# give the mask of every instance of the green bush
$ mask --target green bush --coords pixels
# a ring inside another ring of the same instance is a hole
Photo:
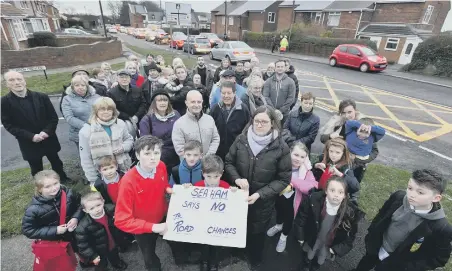
[[[50,32],[33,32],[32,37],[28,38],[28,44],[30,48],[36,47],[47,46],[53,47],[57,47],[57,43],[56,36],[54,33]]]
[[[434,67],[433,70],[433,75],[442,76],[452,77],[452,35],[439,35],[430,38],[419,44],[415,50],[411,62],[403,67],[402,70],[407,71],[421,71],[428,67],[429,65]]]

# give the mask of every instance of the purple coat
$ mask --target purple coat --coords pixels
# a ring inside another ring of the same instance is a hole
[[[161,159],[168,167],[172,164],[178,162],[178,157],[175,152],[174,147],[172,141],[172,132],[175,121],[180,118],[180,114],[174,109],[175,115],[166,121],[162,121],[158,119],[154,114],[148,114],[143,117],[139,124],[140,136],[148,135],[152,135],[157,137],[163,140],[162,152]]]

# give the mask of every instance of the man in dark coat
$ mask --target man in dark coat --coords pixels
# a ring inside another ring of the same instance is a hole
[[[58,121],[58,116],[47,94],[27,90],[25,80],[22,74],[17,72],[6,72],[4,76],[9,93],[1,98],[1,120],[3,125],[7,131],[17,138],[24,161],[28,162],[33,176],[44,169],[42,159],[45,155],[51,164],[53,170],[59,174],[61,182],[72,182],[67,176],[63,168],[63,164],[58,155],[61,148],[56,132]]]
[[[201,84],[204,85],[209,91],[212,87],[214,82],[213,75],[214,71],[211,70],[205,63],[204,57],[202,56],[198,56],[197,59],[197,64],[195,68],[193,69],[192,73],[193,77],[195,74],[199,74],[201,77]]]
[[[283,37],[281,34],[278,39],[277,35],[274,35],[272,39],[272,54],[276,48],[277,50],[279,45]]]
[[[297,76],[293,73],[295,73],[295,69],[293,65],[290,64],[290,60],[286,59],[285,61],[286,69],[286,73],[290,79],[291,78],[294,81],[295,85],[295,98],[293,103],[290,108],[292,109],[295,105],[299,97],[299,85]]]

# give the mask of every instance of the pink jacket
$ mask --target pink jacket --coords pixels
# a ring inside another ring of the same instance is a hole
[[[312,167],[310,163],[309,159],[306,159],[305,164],[301,166],[299,173],[299,177],[296,179],[291,179],[291,183],[295,191],[294,206],[294,212],[296,217],[296,215],[299,207],[302,201],[303,194],[307,195],[309,190],[313,188],[318,188],[318,183],[315,178],[311,170]]]

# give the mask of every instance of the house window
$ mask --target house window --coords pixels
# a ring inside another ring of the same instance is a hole
[[[405,52],[406,55],[410,55],[413,48],[413,44],[411,43],[409,44],[408,45]]]
[[[396,51],[398,46],[399,40],[398,38],[388,38],[385,46],[385,50],[392,51]]]
[[[275,23],[275,12],[268,12],[268,23]]]
[[[234,23],[234,17],[228,17],[228,18],[229,23],[228,23],[231,27]]]
[[[32,24],[29,19],[23,19],[23,22],[25,26],[24,30],[25,29],[26,34],[32,34],[34,32]]]
[[[322,12],[316,12],[315,15],[315,22],[316,24],[320,24],[321,22]]]
[[[430,5],[429,4],[425,12],[422,22],[424,24],[428,24],[432,15],[434,8],[434,6]]]
[[[339,24],[341,13],[342,12],[329,12],[328,19],[328,26],[338,26]]]
[[[20,1],[20,7],[21,9],[25,9],[28,8],[28,5],[26,1]]]
[[[17,19],[13,19],[12,21],[11,19],[12,27],[14,30],[15,35],[18,41],[26,40],[27,39],[22,20]]]

